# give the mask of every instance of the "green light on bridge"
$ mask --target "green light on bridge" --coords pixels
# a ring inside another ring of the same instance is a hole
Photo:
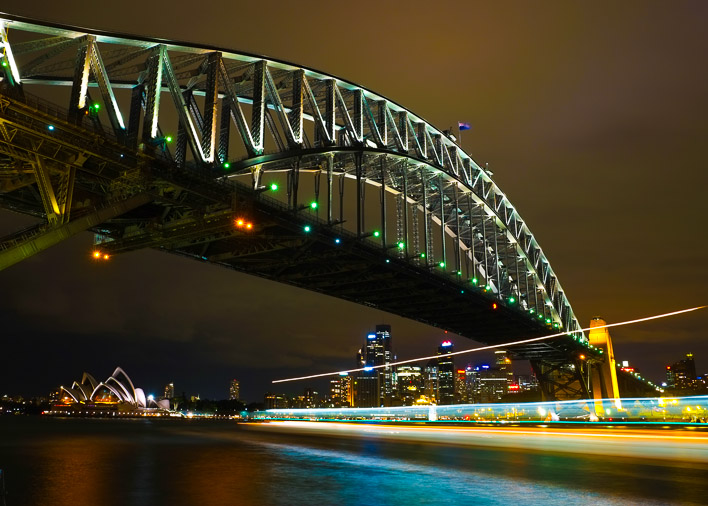
[[[425,253],[421,253],[420,256],[421,258],[425,258],[426,257]]]
[[[551,319],[549,318],[547,318],[546,321],[547,324],[550,324],[551,323]]]
[[[514,304],[516,301],[515,297],[512,296],[508,298],[508,302],[512,304]]]
[[[478,284],[478,280],[475,276],[474,279],[473,277],[471,281],[472,283],[472,284],[476,285]]]
[[[379,238],[378,237],[380,236],[380,232],[378,231],[374,231],[373,233],[373,237]]]
[[[166,135],[165,140],[167,143],[171,143],[173,139],[172,136],[167,136]]]
[[[3,61],[2,64],[3,67],[7,67],[8,65],[6,61]]]
[[[461,276],[462,275],[462,271],[460,270],[458,270],[457,273],[458,276]]]
[[[310,204],[310,208],[314,210],[318,208],[318,204],[317,201],[312,201]]]
[[[399,242],[398,245],[397,245],[400,250],[403,250],[405,247],[405,243],[403,242]]]
[[[279,188],[278,184],[274,183],[273,182],[270,186],[270,190],[273,191],[277,191]]]
[[[228,162],[224,162],[223,164],[223,168],[228,169],[230,168],[230,163]]]
[[[440,262],[439,265],[440,268],[444,268],[445,266],[445,262]]]
[[[305,233],[309,233],[311,231],[311,227],[308,225],[304,226],[304,229],[303,229]]]

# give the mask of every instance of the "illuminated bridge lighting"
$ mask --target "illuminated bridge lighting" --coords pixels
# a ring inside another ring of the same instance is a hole
[[[581,332],[597,329],[629,325],[678,315],[703,309],[708,307],[704,305],[662,314],[598,326],[584,328],[576,331]],[[547,340],[566,335],[566,332],[559,332],[544,336],[485,346],[450,353],[447,355],[460,355],[500,348],[504,348],[522,344]],[[273,380],[272,383],[279,383],[297,381],[308,379],[338,375],[341,372],[351,373],[366,370],[363,368],[357,368],[344,371],[339,371],[296,377],[283,379]],[[439,358],[438,354],[429,356],[421,357],[388,363],[388,364],[373,366],[374,369],[378,368],[389,367],[416,362],[420,362]]]

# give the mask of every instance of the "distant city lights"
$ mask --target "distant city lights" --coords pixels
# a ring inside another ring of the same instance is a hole
[[[579,329],[575,332],[582,332],[604,328],[624,326],[677,315],[704,309],[708,306],[704,305],[657,315],[598,326]],[[567,335],[567,332],[559,332],[544,336],[485,346],[450,353],[449,355],[460,355],[494,349],[511,347],[517,345],[542,341],[558,337]],[[308,379],[337,375],[344,372],[351,373],[365,370],[365,368],[357,368],[344,371],[339,371],[296,377],[275,380],[271,380],[273,384],[278,383],[297,381]],[[430,355],[432,356],[419,357],[400,361],[392,362],[383,365],[373,366],[374,369],[418,362],[428,360],[437,359],[439,355]]]

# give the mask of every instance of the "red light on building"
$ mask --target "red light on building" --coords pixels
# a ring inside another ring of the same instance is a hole
[[[492,306],[492,308],[496,310],[498,306],[497,303],[493,303]]]
[[[512,384],[508,386],[508,389],[511,391],[516,391],[520,390],[520,386],[516,384]]]

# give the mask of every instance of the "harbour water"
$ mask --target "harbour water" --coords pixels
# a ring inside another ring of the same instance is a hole
[[[628,457],[618,458],[584,455],[390,441],[383,438],[318,436],[298,433],[286,434],[255,430],[232,421],[68,419],[0,416],[0,467],[6,474],[7,506],[188,505],[335,505],[494,504],[705,504],[708,500],[708,467],[679,461],[666,462]]]

